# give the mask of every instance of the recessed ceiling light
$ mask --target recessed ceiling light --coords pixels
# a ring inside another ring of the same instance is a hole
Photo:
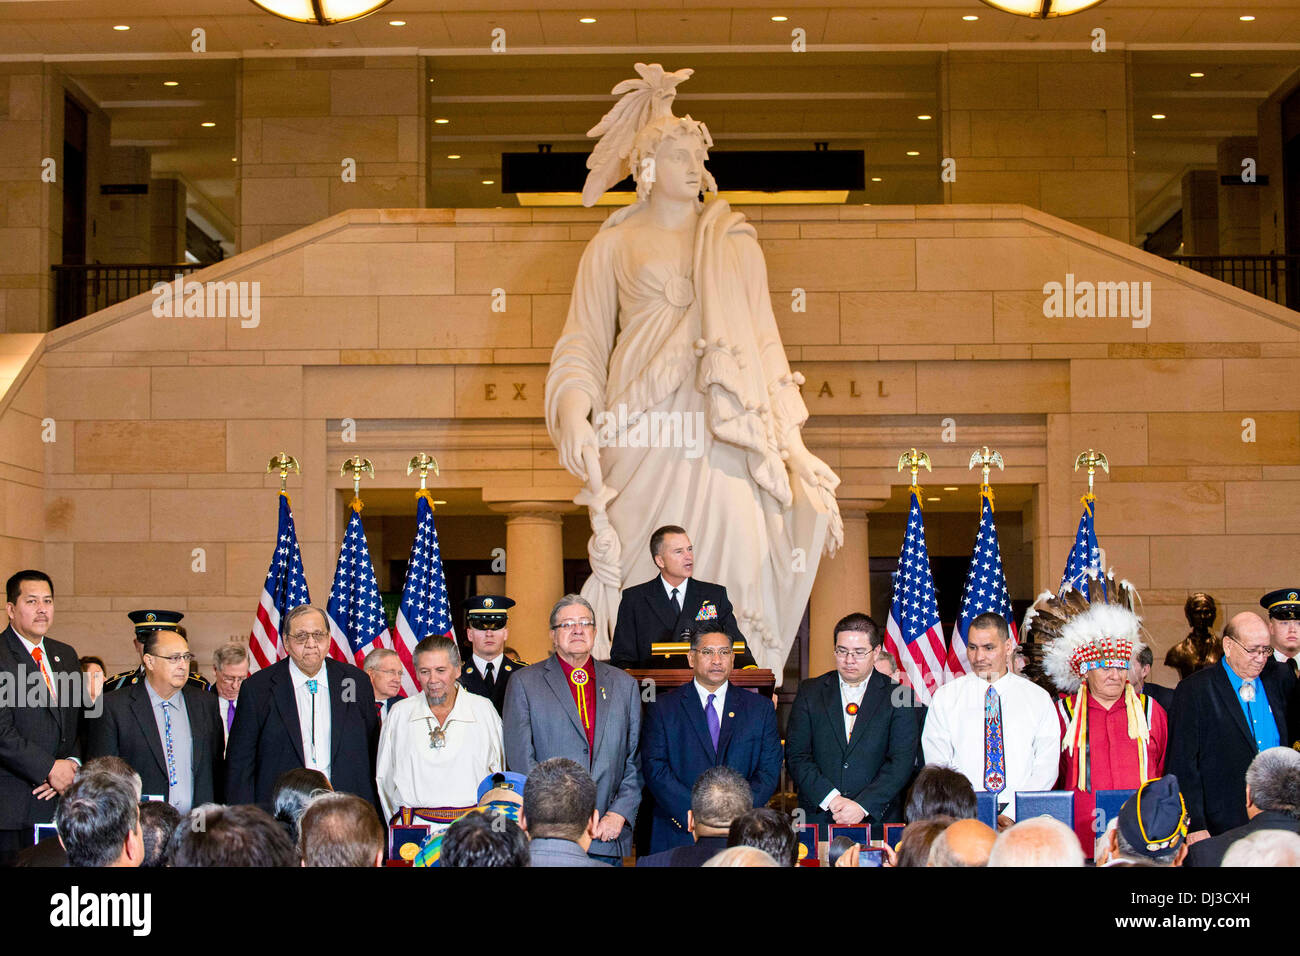
[[[483,185],[492,185],[496,182],[490,179],[481,180]]]
[[[1255,21],[1256,17],[1252,15],[1243,15],[1239,17],[1239,21],[1248,22]]]
[[[597,22],[595,17],[584,17],[583,18],[579,18],[579,22],[585,24],[591,24]]]
[[[874,182],[881,182],[883,178],[879,177],[871,177],[871,181]]]
[[[1206,74],[1203,72],[1190,72],[1188,77],[1195,78],[1203,78]]]
[[[961,17],[965,21],[976,21],[980,18],[976,15],[968,14]]]
[[[179,81],[171,80],[163,81],[163,85],[167,87],[175,87],[179,85]]]
[[[916,119],[920,120],[925,121],[933,119],[932,115],[928,114],[919,114]]]
[[[435,118],[435,124],[443,125],[447,124],[451,121],[446,118]]]
[[[777,15],[770,18],[772,22],[787,22],[789,17],[779,15]]]
[[[206,121],[201,123],[201,126],[205,128],[210,128],[215,127],[216,123],[212,121]]]
[[[448,154],[446,159],[453,160],[457,160],[461,158],[461,154]]]
[[[233,157],[231,158],[232,162],[238,162],[237,157]]]
[[[132,28],[128,25],[113,25],[113,30],[122,32],[130,30]]]
[[[959,486],[944,486],[942,490],[949,491],[955,491],[959,490]]]
[[[397,27],[405,26],[407,21],[401,20],[392,20],[388,22],[390,26]]]
[[[942,499],[939,497],[927,497],[926,500],[928,502],[938,502]]]
[[[906,152],[906,156],[914,157],[920,155],[919,151],[910,150]]]
[[[1160,113],[1155,113],[1150,115],[1153,120],[1161,120],[1166,119],[1166,114]]]
[[[433,502],[434,505],[447,505],[447,500],[434,499]]]

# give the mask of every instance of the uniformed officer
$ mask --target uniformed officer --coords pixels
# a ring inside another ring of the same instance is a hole
[[[1300,672],[1300,588],[1285,588],[1268,592],[1260,599],[1260,603],[1268,612],[1268,627],[1275,664],[1271,665],[1280,669],[1280,684],[1285,698],[1295,689]]]
[[[180,623],[184,613],[165,610],[138,610],[127,613],[134,626],[134,645],[141,662],[137,668],[121,672],[104,680],[103,692],[110,692],[137,683],[144,678],[143,653],[142,638],[153,631],[174,631],[188,639],[186,630]],[[188,683],[206,691],[211,685],[201,676],[190,673]]]
[[[516,603],[507,597],[496,595],[478,595],[466,601],[467,636],[473,652],[464,659],[459,683],[468,691],[490,698],[499,714],[503,712],[507,684],[512,674],[527,665],[504,655],[503,650],[508,639],[507,610]]]

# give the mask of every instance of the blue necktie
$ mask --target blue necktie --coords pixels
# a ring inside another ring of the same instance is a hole
[[[315,699],[318,688],[318,681],[315,679],[310,679],[306,682],[311,695],[312,715],[311,738],[312,736],[312,753],[311,758],[313,762],[316,762],[316,722]]]
[[[173,705],[168,701],[162,701],[161,705],[163,709],[165,738],[165,748],[169,786],[174,787],[178,785],[178,779],[175,760],[172,724],[170,714],[170,710]]]
[[[1002,718],[999,695],[990,684],[986,692],[985,699],[985,758],[984,781],[985,790],[996,794],[1002,792],[1006,785],[1006,778]]]
[[[718,715],[714,706],[715,694],[709,694],[705,709],[706,715],[706,721],[715,753],[717,752],[720,733],[720,724]]]

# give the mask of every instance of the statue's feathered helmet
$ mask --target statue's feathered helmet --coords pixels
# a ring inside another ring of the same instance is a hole
[[[586,135],[600,138],[586,162],[589,172],[583,188],[582,198],[584,206],[592,206],[607,191],[630,174],[637,183],[638,199],[646,199],[654,179],[642,175],[642,159],[653,155],[664,139],[698,135],[706,149],[714,145],[707,127],[689,116],[676,117],[671,109],[677,86],[694,74],[690,68],[667,73],[661,65],[637,63],[635,68],[640,78],[622,81],[611,90],[621,98]],[[702,170],[704,191],[717,192],[716,183],[708,170]]]
[[[1091,578],[1059,594],[1044,591],[1027,612],[1021,632],[1027,645],[1039,649],[1042,670],[1060,690],[1071,693],[1077,690],[1087,672],[1099,668],[1127,668],[1135,652],[1141,649],[1141,619],[1134,611],[1137,593],[1126,579],[1117,582],[1112,572]]]

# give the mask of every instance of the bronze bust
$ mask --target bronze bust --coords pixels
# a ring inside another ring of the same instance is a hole
[[[1222,642],[1212,629],[1217,613],[1217,605],[1213,597],[1203,592],[1198,592],[1191,595],[1185,603],[1184,614],[1192,630],[1185,638],[1167,652],[1164,664],[1177,669],[1182,679],[1195,671],[1219,661],[1222,656]]]

